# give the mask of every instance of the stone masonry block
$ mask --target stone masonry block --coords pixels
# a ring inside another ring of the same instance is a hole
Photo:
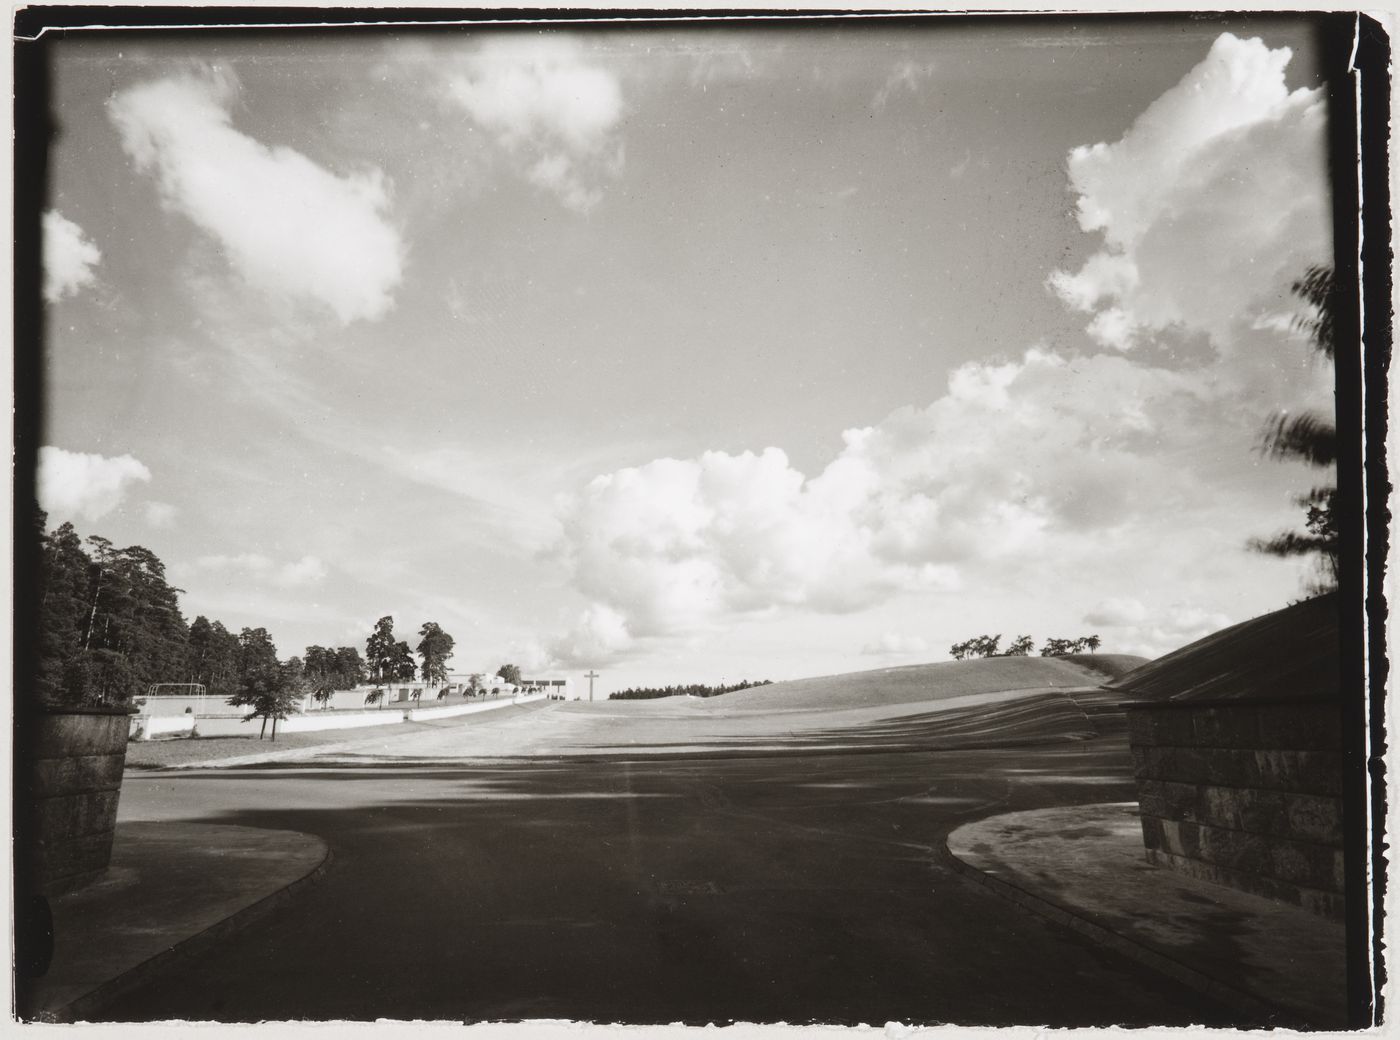
[[[1258,711],[1251,706],[1202,708],[1191,712],[1196,746],[1222,748],[1252,748],[1259,745]]]
[[[1271,847],[1271,866],[1267,873],[1276,879],[1312,888],[1340,893],[1344,890],[1343,858],[1341,851],[1321,846],[1276,840]]]
[[[1340,920],[1344,914],[1344,900],[1340,895],[1284,882],[1265,876],[1248,874],[1215,864],[1189,859],[1158,850],[1147,851],[1146,857],[1153,865],[1202,880],[1299,906],[1316,914]]]
[[[32,806],[37,834],[62,834],[76,837],[113,830],[120,790],[114,790],[38,799]]]
[[[1284,795],[1287,835],[1297,839],[1341,847],[1343,839],[1343,801],[1339,798],[1297,794]]]
[[[125,750],[129,732],[129,715],[120,714],[97,716],[53,715],[40,716],[33,728],[33,756],[40,759],[109,754]]]
[[[110,755],[92,755],[66,759],[42,759],[35,763],[32,775],[30,795],[37,798],[50,797],[62,794],[115,789],[121,785],[124,763],[124,752]]]
[[[1341,796],[1342,762],[1340,753],[1325,751],[1288,750],[1259,750],[1252,753],[1258,777],[1257,783],[1248,785],[1300,793]]]
[[[49,890],[50,884],[56,885],[73,876],[90,874],[104,869],[109,865],[113,836],[112,832],[87,835],[68,842],[37,847],[34,851],[41,876],[45,879],[45,890]]]
[[[1260,710],[1260,746],[1281,749],[1339,751],[1342,746],[1342,727],[1340,706],[1335,703],[1306,703],[1295,705],[1280,705],[1268,710]]]

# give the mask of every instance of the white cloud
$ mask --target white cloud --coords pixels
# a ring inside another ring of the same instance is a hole
[[[1119,141],[1075,148],[1069,155],[1069,173],[1082,229],[1103,235],[1103,247],[1076,272],[1055,271],[1048,283],[1068,305],[1095,315],[1087,330],[1101,345],[1123,351],[1173,326],[1207,334],[1221,353],[1237,352],[1260,314],[1293,309],[1288,287],[1311,265],[1330,262],[1324,100],[1320,90],[1287,90],[1284,73],[1292,52],[1225,34],[1217,39],[1205,59],[1144,111]]]
[[[1128,597],[1109,599],[1097,604],[1084,615],[1085,624],[1101,626],[1116,626],[1136,624],[1145,620],[1148,615],[1148,608],[1138,600]]]
[[[448,81],[448,96],[515,157],[525,178],[558,196],[566,206],[584,213],[601,199],[600,180],[619,174],[624,159],[616,132],[624,111],[622,89],[615,73],[590,62],[578,41],[561,35],[535,34],[492,37],[470,55]]]
[[[70,519],[98,520],[119,506],[134,482],[149,482],[152,475],[146,466],[129,454],[113,457],[70,451],[52,446],[42,446],[38,453],[38,496],[41,507],[52,516]]]
[[[605,605],[594,603],[585,608],[572,628],[549,645],[548,650],[549,660],[561,667],[601,666],[616,660],[632,648],[633,638],[621,613]]]
[[[1124,626],[1121,635],[1105,637],[1105,648],[1116,652],[1138,654],[1150,658],[1160,657],[1221,629],[1240,619],[1232,619],[1225,613],[1194,604],[1177,602],[1155,611],[1144,609],[1144,616],[1133,623]]]
[[[326,576],[327,569],[324,563],[314,556],[306,555],[299,560],[284,565],[277,570],[275,581],[285,586],[299,586],[318,582]]]
[[[227,574],[234,577],[253,578],[266,581],[283,588],[299,587],[320,582],[328,573],[324,563],[315,556],[307,555],[296,561],[280,564],[261,553],[246,553],[235,555],[205,555],[196,561],[197,566],[208,571]]]
[[[1207,336],[1215,349],[1165,368],[1153,352],[1115,352],[1079,358],[1032,346],[1018,360],[968,363],[950,373],[946,393],[927,407],[899,409],[872,427],[846,430],[841,451],[814,477],[794,469],[781,449],[655,461],[598,477],[562,505],[563,554],[575,586],[597,609],[569,639],[612,634],[599,649],[629,655],[664,637],[719,630],[742,615],[856,611],[901,595],[927,602],[967,584],[979,595],[1012,595],[1028,581],[1095,589],[1104,600],[1088,616],[1119,625],[1117,646],[1161,653],[1227,622],[1220,610],[1182,605],[1154,611],[1110,591],[1153,579],[1165,560],[1247,556],[1243,542],[1289,512],[1286,487],[1260,482],[1251,449],[1265,416],[1282,405],[1306,406],[1326,392],[1328,374],[1296,339],[1279,333],[1278,316],[1298,309],[1288,287],[1312,262],[1328,257],[1320,100],[1315,91],[1287,92],[1281,77],[1287,54],[1222,36],[1204,63],[1147,110],[1121,142],[1074,151],[1070,166],[1085,231],[1103,232],[1105,246],[1076,274],[1059,273],[1052,282],[1068,305],[1092,314],[1098,341],[1126,351],[1148,330]]]
[[[101,252],[86,236],[81,227],[54,210],[48,210],[42,216],[44,283],[43,293],[46,301],[53,303],[73,294],[96,280],[93,269],[101,259]]]
[[[890,632],[885,632],[877,639],[864,645],[861,651],[862,655],[879,656],[898,656],[914,654],[924,654],[928,652],[928,642],[922,637]]]
[[[152,501],[145,505],[145,515],[148,524],[155,528],[169,528],[173,525],[178,514],[177,507],[164,502]]]
[[[562,505],[563,552],[578,590],[616,613],[633,639],[709,630],[731,616],[787,607],[834,613],[856,611],[901,591],[946,592],[959,587],[963,567],[982,561],[1024,561],[1053,548],[1057,538],[1125,523],[1144,510],[1188,499],[1190,480],[1155,453],[1190,437],[1200,400],[1184,378],[1107,356],[1072,361],[1036,348],[1016,362],[964,365],[950,376],[948,394],[925,409],[900,409],[874,427],[845,431],[843,450],[821,473],[808,479],[777,449],[734,455],[713,451],[691,460],[663,459],[596,478]]]
[[[377,168],[339,177],[290,147],[265,145],[232,127],[231,111],[239,94],[236,81],[229,74],[183,74],[123,90],[110,103],[110,114],[137,169],[155,174],[165,206],[182,213],[216,240],[231,264],[249,283],[269,294],[318,302],[343,322],[380,317],[393,306],[392,291],[401,278],[403,249],[398,233],[386,218],[390,195]]]

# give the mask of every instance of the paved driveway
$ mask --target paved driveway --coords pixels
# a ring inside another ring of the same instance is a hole
[[[1132,797],[1123,739],[1104,738],[1079,743],[989,750],[710,753],[701,755],[445,759],[398,741],[395,759],[353,759],[202,773],[129,775],[121,806],[124,819],[187,819],[309,831],[328,841],[335,857],[327,876],[277,915],[130,995],[103,1016],[111,1020],[408,1019],[493,1020],[544,1017],[637,1023],[744,1021],[1089,1025],[1231,1023],[1230,1010],[999,899],[954,873],[944,861],[944,835],[964,821],[1002,811]]]

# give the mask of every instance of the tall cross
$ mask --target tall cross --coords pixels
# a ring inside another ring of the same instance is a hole
[[[591,703],[594,699],[593,690],[593,681],[600,676],[595,671],[589,670],[591,671],[584,676],[589,680],[589,700]]]

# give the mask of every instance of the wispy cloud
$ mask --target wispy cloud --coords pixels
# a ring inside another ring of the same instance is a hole
[[[936,70],[935,64],[931,62],[923,63],[904,61],[894,67],[872,99],[871,106],[877,111],[883,110],[895,96],[902,93],[917,94],[923,84],[932,77]]]
[[[203,570],[245,578],[257,578],[267,580],[280,587],[291,588],[304,586],[320,582],[328,573],[326,565],[314,555],[305,555],[294,561],[279,563],[260,553],[247,553],[235,555],[209,555],[198,558],[196,565]]]
[[[342,322],[379,318],[393,306],[392,291],[401,279],[404,247],[388,218],[389,192],[381,171],[371,168],[340,177],[287,146],[267,146],[233,127],[231,113],[240,89],[231,74],[206,71],[152,81],[121,92],[110,102],[110,115],[121,136],[123,147],[138,169],[155,175],[165,205],[189,218],[218,243],[231,265],[243,278],[267,294],[311,301],[327,308]]]

